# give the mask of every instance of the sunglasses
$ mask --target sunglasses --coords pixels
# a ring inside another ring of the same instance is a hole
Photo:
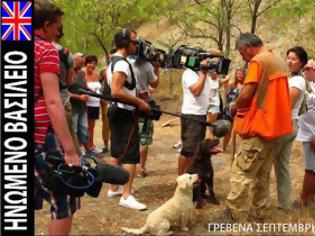
[[[305,71],[315,71],[315,69],[310,67],[306,67],[302,70]]]

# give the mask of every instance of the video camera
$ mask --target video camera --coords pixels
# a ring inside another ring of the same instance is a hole
[[[66,164],[62,156],[61,152],[58,152],[46,154],[47,155],[40,154],[35,157],[35,168],[41,169],[41,175],[44,186],[56,195],[61,194],[65,194],[77,197],[81,197],[86,193],[92,197],[98,197],[103,183],[117,184],[121,185],[126,184],[129,180],[129,173],[120,167],[111,165],[104,162],[98,161],[93,157],[89,157],[94,160],[95,166],[92,167],[90,163],[86,160],[86,156],[81,156],[82,167],[78,166],[70,166]]]
[[[162,68],[164,68],[166,64],[166,59],[167,55],[166,51],[162,50],[163,49],[155,48],[152,44],[152,43],[144,39],[138,39],[137,52],[136,54],[141,57],[143,57],[145,58],[152,63],[154,63],[158,60],[159,60],[161,69]]]
[[[210,53],[200,48],[192,48],[185,45],[181,45],[178,49],[171,53],[167,60],[167,67],[176,68],[182,68],[184,67],[189,68],[195,71],[198,71],[202,69],[215,70],[219,74],[228,74],[231,60],[223,57],[225,56],[218,54]],[[201,65],[201,62],[207,58],[212,59],[205,65]]]

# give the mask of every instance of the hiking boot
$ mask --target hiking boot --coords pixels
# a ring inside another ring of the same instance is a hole
[[[124,199],[123,195],[120,199],[119,205],[127,208],[139,210],[141,211],[142,210],[146,210],[147,208],[148,207],[144,204],[139,202],[131,195],[130,195],[126,198],[128,199]]]

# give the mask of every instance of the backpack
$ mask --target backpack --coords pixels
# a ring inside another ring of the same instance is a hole
[[[71,67],[69,63],[68,59],[70,55],[70,51],[66,48],[65,48],[62,47],[58,49],[58,51],[60,62],[60,73],[59,86],[60,90],[67,88],[66,79],[67,73],[68,71]],[[66,74],[61,74],[64,73]]]
[[[131,73],[132,82],[130,83],[126,80],[124,84],[124,88],[125,87],[130,90],[133,90],[136,86],[136,81],[133,70],[131,65],[126,58],[119,56],[113,56],[111,59],[111,71],[113,74],[114,66],[118,61],[122,60],[127,62],[129,66]],[[107,79],[104,84],[103,95],[109,98],[112,98],[111,93],[111,89],[109,85]]]

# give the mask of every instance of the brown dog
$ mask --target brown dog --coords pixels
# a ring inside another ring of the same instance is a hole
[[[213,189],[213,169],[211,161],[211,149],[219,144],[219,140],[217,139],[212,140],[208,139],[203,139],[199,144],[193,158],[193,163],[186,172],[190,174],[198,174],[199,180],[199,185],[195,186],[193,190],[193,202],[197,201],[196,208],[202,208],[204,204],[203,199],[207,199],[207,201],[213,204],[219,204],[215,196]],[[205,193],[207,186],[209,193],[209,197]]]

